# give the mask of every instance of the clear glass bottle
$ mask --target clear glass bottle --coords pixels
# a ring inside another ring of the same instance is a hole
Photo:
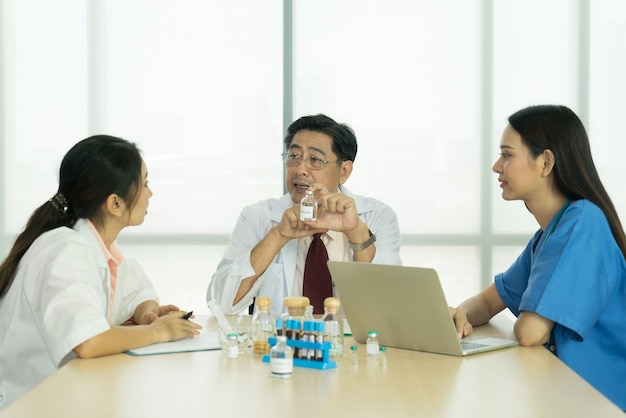
[[[369,331],[368,333],[368,337],[366,341],[366,351],[368,356],[377,356],[379,353],[379,344],[376,331]]]
[[[358,366],[358,361],[357,346],[352,345],[350,351],[350,362],[352,366]]]
[[[290,378],[293,372],[293,349],[287,345],[287,338],[284,336],[278,336],[276,339],[276,344],[270,349],[270,369],[272,376],[282,378]]]
[[[302,323],[304,319],[306,308],[310,303],[309,297],[285,297],[283,300],[283,304],[286,308],[286,312],[284,316],[284,320],[290,319],[295,320],[298,322],[299,329],[301,329]],[[286,325],[286,322],[283,324]]]
[[[303,221],[316,221],[317,219],[318,203],[314,196],[313,191],[307,190],[305,196],[301,199],[300,206],[300,219]]]
[[[344,338],[343,331],[343,320],[338,313],[340,305],[339,299],[332,297],[327,297],[324,302],[324,313],[323,319],[324,325],[324,342],[331,342],[331,347],[329,352],[330,358],[337,358],[343,355],[343,342]]]
[[[236,333],[229,333],[227,334],[226,357],[229,358],[237,358],[239,354],[238,334]]]
[[[386,347],[382,346],[381,346],[379,350],[378,360],[381,367],[385,367],[387,366],[387,362]]]
[[[274,322],[270,312],[271,301],[269,297],[263,296],[256,298],[256,310],[251,319],[253,348],[253,353],[258,354],[268,354],[270,349],[268,338],[274,335]]]

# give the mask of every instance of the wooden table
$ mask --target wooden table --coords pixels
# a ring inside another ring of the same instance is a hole
[[[255,417],[451,417],[625,417],[624,413],[545,349],[514,347],[462,358],[389,348],[386,368],[365,357],[365,345],[358,344],[359,364],[352,367],[348,353],[352,338],[346,338],[344,355],[337,363],[337,368],[325,371],[295,367],[291,379],[277,379],[270,376],[269,365],[250,353],[233,360],[225,357],[221,351],[211,351],[136,357],[122,354],[87,360],[73,360],[1,413],[0,417],[108,417]],[[490,324],[477,328],[477,334],[512,337],[512,323],[508,318],[496,317]],[[212,316],[195,319],[207,327],[216,327]]]

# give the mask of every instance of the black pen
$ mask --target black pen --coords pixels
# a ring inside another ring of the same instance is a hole
[[[193,310],[189,312],[182,317],[182,319],[188,320],[192,315],[193,314]]]

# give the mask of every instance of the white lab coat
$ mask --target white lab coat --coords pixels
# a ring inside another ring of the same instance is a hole
[[[298,246],[298,239],[291,240],[282,248],[268,267],[255,283],[252,289],[233,307],[232,302],[242,280],[255,274],[254,270],[250,262],[250,254],[253,248],[266,236],[270,229],[279,223],[285,211],[294,204],[289,193],[278,199],[268,199],[245,207],[240,215],[222,259],[213,275],[207,290],[207,301],[214,300],[224,312],[229,314],[241,312],[249,306],[256,295],[270,296],[272,313],[277,316],[281,311],[284,297],[293,295],[293,287]],[[401,265],[400,250],[401,242],[397,215],[389,206],[375,199],[352,194],[345,187],[340,186],[341,192],[354,198],[359,216],[377,237],[376,246],[376,254],[371,263]]]
[[[86,340],[108,330],[111,325],[119,325],[131,317],[135,309],[141,302],[157,298],[156,291],[141,268],[134,260],[124,258],[118,269],[114,304],[109,318],[110,277],[108,264],[96,238],[84,220],[79,220],[73,229],[60,227],[41,235],[31,246],[20,262],[12,285],[4,298],[0,299],[0,410],[5,407],[68,361],[76,356],[72,349]]]

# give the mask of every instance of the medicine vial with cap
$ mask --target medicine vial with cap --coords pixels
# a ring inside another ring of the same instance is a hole
[[[305,195],[302,199],[300,203],[300,221],[317,221],[318,201],[314,198],[313,191],[307,190]]]
[[[324,322],[322,321],[316,321],[316,343],[321,345],[324,341]],[[315,350],[315,360],[320,361],[324,360],[323,359],[323,350],[321,349],[317,349],[319,350]]]
[[[324,302],[324,314],[323,318],[324,326],[324,342],[330,342],[331,344],[329,354],[331,358],[337,358],[343,355],[343,343],[344,339],[343,330],[343,320],[338,313],[340,305],[339,299],[332,297],[327,297]]]
[[[376,331],[369,331],[368,333],[368,337],[366,341],[366,352],[368,356],[378,356],[379,352],[379,344]]]
[[[238,338],[238,334],[236,333],[228,333],[227,336],[226,357],[229,358],[237,358],[239,354]]]
[[[381,367],[385,367],[387,366],[387,362],[386,347],[382,346],[381,346],[379,350],[378,360]]]
[[[256,298],[256,310],[251,320],[252,328],[253,352],[256,354],[268,354],[270,349],[268,338],[273,336],[275,334],[274,321],[270,313],[271,299],[266,296],[261,296]]]
[[[272,376],[282,378],[290,378],[293,372],[293,349],[287,345],[287,337],[283,336],[276,336],[276,344],[270,349],[270,369]]]
[[[350,361],[351,365],[356,366],[358,366],[358,361],[357,346],[353,346],[355,345],[351,346],[350,355]]]
[[[315,321],[305,320],[303,323],[303,327],[301,335],[301,341],[312,343],[316,343],[317,329],[317,325]],[[299,354],[299,358],[310,360],[315,360],[316,354],[316,350],[313,348],[305,348],[300,350]]]

